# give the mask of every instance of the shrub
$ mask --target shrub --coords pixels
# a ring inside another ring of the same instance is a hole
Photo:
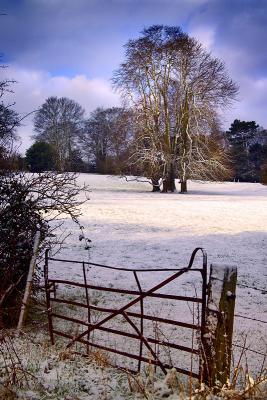
[[[78,223],[79,206],[82,202],[76,198],[81,189],[76,183],[76,175],[72,173],[57,174],[52,172],[41,174],[14,173],[0,173],[0,196],[1,200],[0,209],[0,329],[17,321],[21,300],[27,277],[28,270],[32,254],[34,238],[37,230],[41,232],[42,247],[57,243],[58,239],[52,233],[60,223],[59,218],[64,214],[70,215],[74,222]]]

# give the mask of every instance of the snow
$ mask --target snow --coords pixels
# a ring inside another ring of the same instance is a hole
[[[150,183],[133,181],[127,182],[123,178],[92,174],[81,174],[78,179],[80,184],[89,184],[91,190],[89,201],[82,206],[81,222],[84,227],[85,237],[90,238],[92,242],[90,253],[84,249],[84,243],[79,240],[80,230],[69,220],[65,221],[65,226],[72,229],[72,235],[67,239],[66,246],[57,257],[65,259],[89,261],[118,267],[135,268],[165,268],[186,267],[192,252],[196,247],[204,247],[207,251],[209,264],[227,264],[238,268],[238,283],[266,290],[267,276],[266,267],[267,187],[256,183],[238,183],[234,182],[218,183],[188,182],[188,194],[175,193],[171,194],[152,193]],[[243,315],[262,320],[267,320],[267,293],[239,286],[237,290],[236,307],[236,314]],[[264,353],[266,349],[266,324],[236,317],[234,342],[242,345],[241,336],[247,335],[246,346]],[[88,278],[94,283],[137,290],[132,273],[92,268],[88,272]],[[160,310],[166,315],[175,314],[180,321],[192,322],[192,315],[187,305],[177,306],[171,310],[169,304],[146,301],[146,309],[159,315]],[[52,264],[50,268],[50,276],[54,276],[83,282],[82,268],[74,264]],[[200,290],[200,278],[191,276],[182,278],[166,288],[167,292],[190,295],[195,290]],[[142,288],[151,288],[170,274],[163,273],[144,273],[139,274]],[[259,360],[255,354],[247,352],[248,362],[251,368],[259,367]],[[103,299],[103,303],[115,302],[116,306],[121,302],[114,295]],[[81,190],[81,199],[84,194]],[[197,263],[201,262],[200,256]]]
[[[208,255],[208,264],[237,266],[238,282],[235,313],[251,319],[235,318],[233,343],[266,353],[266,325],[252,319],[267,321],[267,271],[266,235],[267,219],[267,187],[255,183],[216,183],[188,182],[189,194],[171,194],[151,193],[150,183],[133,181],[127,182],[123,178],[92,174],[81,174],[77,179],[82,188],[84,183],[90,186],[90,200],[81,206],[81,223],[84,227],[83,234],[68,217],[64,222],[64,228],[72,231],[58,257],[62,259],[88,261],[118,267],[143,269],[187,267],[192,251],[197,247],[204,247]],[[158,371],[155,376],[152,365],[142,365],[142,375],[135,378],[110,367],[109,362],[117,362],[129,367],[135,367],[137,363],[97,351],[88,359],[82,359],[64,350],[63,339],[56,337],[56,346],[50,346],[47,334],[41,329],[37,332],[29,327],[26,335],[13,341],[17,352],[29,374],[30,388],[16,388],[17,398],[26,399],[110,399],[144,399],[144,392],[150,399],[189,399],[181,388],[188,385],[181,374],[176,375],[171,368],[165,378]],[[191,323],[198,323],[198,310],[195,304],[165,299],[144,299],[145,314]],[[145,335],[191,347],[197,345],[197,335],[190,330],[144,320]],[[87,279],[90,284],[138,290],[132,271],[119,271],[90,267],[87,271]],[[201,297],[201,275],[192,271],[183,275],[161,289],[160,293]],[[80,264],[49,261],[49,277],[84,282],[83,272]],[[124,296],[89,290],[90,303],[98,306],[119,308],[134,298],[129,295]],[[108,335],[101,331],[94,333],[94,339],[105,345],[114,346],[118,349],[136,352],[136,343],[134,339]],[[180,351],[170,353],[161,345],[160,359],[167,362],[170,357],[176,366],[189,370],[192,362],[194,372],[198,370],[198,360]],[[142,290],[148,290],[175,272],[138,272]],[[247,351],[244,372],[254,376],[262,368],[263,356]],[[58,296],[85,302],[85,293],[80,289],[58,285]],[[56,304],[56,312],[83,319],[87,323],[87,311]],[[73,337],[86,328],[54,318],[56,326]],[[105,326],[134,333],[123,317],[118,317]],[[240,349],[234,346],[233,365],[237,365]],[[103,314],[91,313],[93,322],[99,321]],[[201,266],[202,258],[199,253],[193,266]],[[140,312],[140,303],[128,310],[132,312]],[[90,250],[85,250],[89,242],[85,239],[91,239]],[[144,345],[143,355],[149,357],[148,352]],[[84,198],[85,193],[81,188],[80,199]],[[222,397],[207,395],[211,399],[218,399]],[[138,325],[138,319],[131,318]],[[3,361],[0,356],[0,368]]]

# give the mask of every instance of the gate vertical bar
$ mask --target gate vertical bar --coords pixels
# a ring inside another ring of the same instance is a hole
[[[52,316],[52,312],[50,298],[50,291],[51,289],[49,284],[48,271],[48,263],[49,255],[48,257],[49,251],[49,249],[46,249],[45,254],[44,274],[45,286],[46,299],[47,307],[48,324],[50,340],[51,340],[51,344],[54,345],[53,325]]]
[[[205,326],[206,322],[207,292],[207,255],[206,251],[202,248],[203,260],[203,268],[201,272],[202,278],[202,301],[201,320],[201,324],[200,345],[200,360],[199,371],[200,381],[202,381],[203,375],[203,370],[205,362],[206,361],[202,358],[206,356],[203,350],[204,342]]]
[[[144,326],[143,316],[144,314],[144,307],[143,298],[141,298],[140,301],[140,310],[141,314],[140,325],[140,331],[142,336],[143,336]],[[141,359],[143,351],[143,342],[141,339],[140,341],[139,356],[140,358],[138,362],[138,372],[140,372],[141,368]],[[142,296],[142,290],[139,279],[138,278],[137,273],[136,271],[132,272],[134,273],[135,279],[140,293]]]
[[[91,322],[91,314],[90,305],[88,289],[87,285],[87,281],[86,272],[85,263],[83,262],[82,264],[83,268],[83,272],[85,287],[86,298],[87,306],[87,321],[89,325]],[[87,335],[87,340],[89,343],[90,337],[90,330]],[[87,355],[89,352],[89,345],[88,342],[86,347],[87,349]]]

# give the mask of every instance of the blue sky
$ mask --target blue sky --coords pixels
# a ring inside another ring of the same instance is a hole
[[[112,91],[110,80],[113,72],[123,60],[123,46],[129,39],[138,37],[142,29],[153,24],[163,24],[179,26],[190,35],[196,37],[211,53],[224,61],[231,77],[240,86],[239,101],[222,114],[223,124],[226,129],[234,118],[257,121],[261,125],[267,128],[267,0],[109,0],[0,0],[0,12],[7,14],[0,17],[0,51],[3,55],[2,60],[10,67],[1,72],[17,81],[13,88],[14,93],[9,100],[17,102],[14,107],[23,114],[38,108],[50,95],[67,96],[77,101],[85,108],[87,116],[97,106],[111,106],[121,104],[118,95]],[[29,145],[33,127],[31,117],[27,117],[19,131],[22,143],[21,148],[22,153]]]

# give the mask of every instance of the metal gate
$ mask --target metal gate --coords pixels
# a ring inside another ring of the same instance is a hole
[[[46,250],[44,272],[49,332],[51,341],[54,345],[55,335],[68,339],[67,349],[78,343],[83,349],[82,354],[89,354],[93,348],[134,360],[136,364],[135,368],[126,368],[132,372],[140,372],[142,362],[157,366],[166,374],[167,369],[175,367],[178,372],[197,378],[201,377],[201,350],[202,338],[204,333],[207,285],[207,256],[205,250],[197,247],[192,254],[188,266],[183,268],[133,269],[114,267],[93,263],[59,259],[50,257]],[[148,314],[146,312],[144,302],[149,299],[160,299],[160,301],[179,302],[193,303],[197,305],[199,314],[197,323],[190,323]],[[88,267],[126,273],[133,276],[137,290],[124,289],[111,286],[94,285],[92,279],[86,271]],[[170,326],[176,330],[182,328],[191,332],[195,332],[198,339],[198,346],[188,346],[156,336],[152,337],[146,331],[146,325],[147,321],[157,324],[162,324]],[[186,296],[157,292],[181,276],[193,272],[200,273],[201,295]],[[191,367],[186,369],[173,363],[167,363],[158,350],[160,346],[168,350],[188,353],[198,357],[198,370],[194,372]],[[70,263],[82,268],[83,282],[77,282],[73,280],[58,279],[50,277],[49,265],[51,261],[55,264],[62,263],[66,265]],[[115,335],[121,337],[127,338],[127,342],[131,340],[138,344],[138,352],[130,351],[127,344],[121,350],[102,341],[104,333]],[[94,302],[91,295],[92,291],[108,293],[113,296],[120,295],[122,303],[116,308],[113,303],[107,307]],[[155,286],[145,290],[140,283],[140,275],[146,273],[169,273],[170,275]],[[75,290],[83,290],[85,302],[66,298],[64,290],[71,287]],[[64,328],[60,329],[54,326],[56,320],[62,320],[73,324],[78,328],[75,334],[67,332]],[[78,318],[74,316],[64,315],[64,307],[72,307],[76,310],[83,309],[86,314],[86,318]],[[202,255],[201,268],[193,266],[197,252]],[[114,321],[119,315],[122,319],[117,326],[110,326],[110,322]],[[101,337],[96,340],[94,332],[101,332]],[[130,331],[120,328],[126,324]],[[93,313],[97,313],[98,320],[94,320]],[[132,310],[134,306],[138,306],[139,311]],[[114,362],[115,366],[126,367]],[[146,350],[150,356],[144,355]],[[83,328],[82,332],[77,331]]]

